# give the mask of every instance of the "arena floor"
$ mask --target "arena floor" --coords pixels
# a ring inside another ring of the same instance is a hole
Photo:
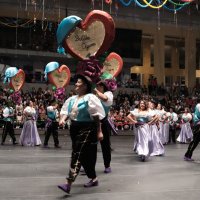
[[[114,150],[112,153],[112,174],[104,174],[103,171],[104,170],[102,156],[100,149],[98,151],[98,157],[96,169],[99,177],[99,186],[91,188],[84,188],[83,184],[88,181],[87,176],[79,175],[73,187],[69,196],[57,188],[57,185],[64,182],[67,171],[70,158],[71,146],[69,137],[65,131],[61,131],[60,138],[62,149],[53,149],[52,137],[50,143],[51,149],[44,149],[41,147],[29,147],[13,146],[10,142],[8,137],[6,145],[0,147],[0,200],[59,200],[63,199],[86,200],[160,200],[195,200],[199,199],[200,193],[200,148],[196,149],[194,154],[195,162],[189,162],[183,161],[183,156],[188,145],[182,144],[173,144],[166,146],[166,152],[164,157],[155,157],[151,158],[146,162],[140,162],[136,155],[132,151],[133,136],[131,134],[116,136],[112,136],[112,147]],[[41,137],[43,141],[42,133]]]

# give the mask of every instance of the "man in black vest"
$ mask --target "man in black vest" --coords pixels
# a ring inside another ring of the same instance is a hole
[[[14,133],[14,127],[13,123],[14,119],[13,120],[14,116],[14,111],[12,107],[11,106],[11,102],[7,102],[6,106],[3,110],[3,114],[4,126],[3,130],[2,137],[1,145],[5,145],[4,144],[8,133],[12,139],[13,145],[16,145],[17,144],[16,139]]]
[[[52,102],[50,106],[47,107],[47,121],[45,129],[46,129],[45,134],[44,144],[44,148],[48,148],[48,142],[51,134],[53,135],[54,143],[55,148],[60,148],[59,144],[58,135],[58,124],[57,120],[59,116],[58,109],[57,111],[58,105],[56,102]]]

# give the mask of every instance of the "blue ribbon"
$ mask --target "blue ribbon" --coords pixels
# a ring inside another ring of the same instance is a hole
[[[72,16],[69,16],[63,19],[59,25],[57,31],[56,35],[57,39],[58,47],[57,52],[63,54],[65,54],[64,48],[62,46],[63,41],[69,34],[77,25],[77,24],[81,22],[83,20],[79,17],[74,15],[70,15]]]
[[[18,72],[18,69],[15,67],[10,67],[6,69],[5,73],[5,77],[3,83],[5,84],[7,81],[9,83],[11,78],[15,76]]]
[[[48,79],[47,74],[57,69],[58,67],[59,69],[59,63],[57,62],[52,61],[54,62],[50,62],[46,65],[44,73],[46,75],[44,77],[47,82]]]

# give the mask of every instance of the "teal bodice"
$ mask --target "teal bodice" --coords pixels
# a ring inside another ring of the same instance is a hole
[[[148,121],[148,117],[138,117],[137,120],[137,122],[142,123],[147,123]]]

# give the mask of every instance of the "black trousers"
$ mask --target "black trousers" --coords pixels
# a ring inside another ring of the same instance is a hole
[[[46,132],[45,133],[44,145],[48,145],[48,142],[51,135],[52,134],[54,141],[54,145],[57,146],[59,145],[58,134],[58,122],[54,121],[56,122],[53,121],[47,128]]]
[[[2,135],[2,143],[1,141],[2,145],[5,141],[7,136],[8,133],[12,139],[13,145],[16,141],[16,139],[14,134],[14,130],[13,123],[9,121],[5,121]]]
[[[110,141],[111,129],[108,121],[107,118],[102,120],[102,127],[101,125],[103,136],[103,140],[100,142],[103,156],[104,164],[105,168],[106,168],[110,167],[111,157],[111,143]]]
[[[96,178],[96,173],[95,169],[97,154],[97,128],[95,123],[93,122],[78,122],[72,121],[70,128],[70,134],[72,142],[72,150],[70,168],[67,180],[72,182],[75,181],[75,180],[79,173],[81,166],[82,165],[88,178],[92,179]]]
[[[168,143],[171,143],[171,141],[174,143],[176,143],[176,127],[175,126],[171,126],[170,124],[169,129],[169,139]]]
[[[193,139],[190,143],[188,147],[188,149],[186,153],[185,152],[185,156],[191,158],[193,153],[193,152],[198,145],[200,141],[200,125],[197,125],[193,127]]]

